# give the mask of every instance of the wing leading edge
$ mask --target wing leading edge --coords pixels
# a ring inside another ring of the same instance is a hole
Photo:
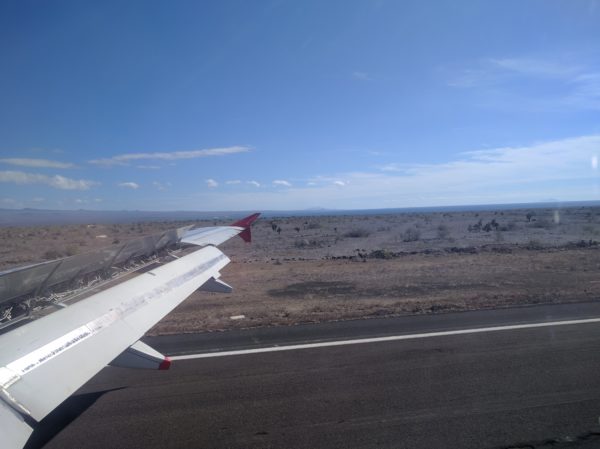
[[[117,366],[136,356],[141,365],[169,367],[160,361],[161,355],[137,342],[150,328],[196,290],[207,284],[206,290],[214,291],[214,282],[227,285],[218,280],[222,268],[230,262],[229,258],[214,246],[236,235],[246,232],[249,241],[250,226],[259,215],[255,214],[230,226],[213,227],[206,233],[199,229],[186,240],[185,234],[182,242],[202,246],[198,250],[102,291],[74,304],[0,336],[0,434],[9,438],[2,442],[12,449],[21,448],[33,430],[27,423],[41,420],[105,366],[113,361]]]

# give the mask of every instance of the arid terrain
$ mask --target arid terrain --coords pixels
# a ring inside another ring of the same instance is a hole
[[[596,300],[600,297],[600,238],[600,207],[575,208],[436,213],[293,217],[261,219],[253,226],[253,244],[247,245],[237,238],[226,242],[221,248],[233,261],[224,269],[222,279],[234,286],[233,294],[196,293],[153,328],[152,334],[226,330],[236,328],[421,313],[432,313],[508,306]],[[6,268],[79,253],[191,223],[180,222],[105,224],[0,228],[0,268]],[[226,224],[218,221],[202,221],[199,226]]]

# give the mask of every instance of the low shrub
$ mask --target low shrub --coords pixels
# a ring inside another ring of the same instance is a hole
[[[349,231],[344,234],[345,237],[354,238],[362,238],[370,236],[370,232],[366,230],[361,228],[357,228]]]
[[[411,227],[406,230],[402,235],[403,241],[406,242],[412,242],[417,241],[420,239],[421,235],[421,231],[415,227]]]

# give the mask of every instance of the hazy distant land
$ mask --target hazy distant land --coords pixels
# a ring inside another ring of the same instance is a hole
[[[562,202],[549,202],[490,205],[470,205],[419,207],[356,210],[330,209],[317,207],[304,210],[277,211],[269,210],[227,211],[148,211],[126,210],[56,210],[27,208],[23,209],[0,209],[0,226],[27,226],[50,225],[86,224],[94,223],[109,224],[136,222],[203,220],[216,219],[227,219],[244,216],[259,211],[264,218],[301,216],[348,215],[368,215],[409,213],[448,212],[481,211],[499,211],[504,210],[561,208],[600,206],[600,201]]]

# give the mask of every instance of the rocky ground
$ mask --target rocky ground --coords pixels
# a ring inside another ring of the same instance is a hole
[[[223,272],[223,279],[236,288],[231,295],[196,293],[156,326],[150,333],[173,333],[223,330],[251,326],[286,325],[309,322],[420,313],[430,313],[531,304],[597,300],[600,296],[600,223],[600,208],[579,207],[564,209],[541,209],[504,211],[275,218],[258,221],[253,228],[253,244],[247,245],[237,238],[220,247],[233,261]],[[157,223],[104,225],[94,224],[54,227],[0,228],[1,249],[0,264],[3,268],[91,250],[106,245],[180,226],[186,223],[161,222]],[[223,224],[206,220],[199,225]]]

